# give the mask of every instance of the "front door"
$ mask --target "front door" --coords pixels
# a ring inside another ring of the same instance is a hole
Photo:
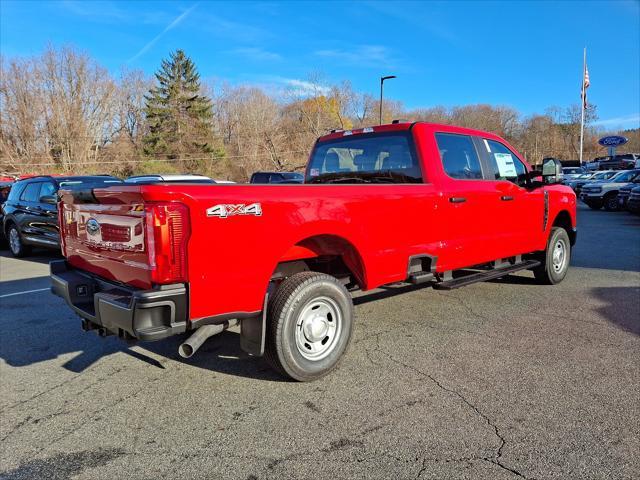
[[[477,142],[485,168],[485,181],[493,190],[491,208],[495,213],[497,221],[495,228],[501,232],[500,236],[503,242],[500,246],[500,256],[504,258],[510,256],[532,252],[539,247],[541,237],[544,232],[544,190],[540,188],[536,189],[528,188],[527,167],[516,154],[503,144],[497,141],[482,138]]]

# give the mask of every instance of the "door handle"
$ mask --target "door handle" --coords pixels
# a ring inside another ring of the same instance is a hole
[[[510,201],[514,200],[514,197],[512,196],[501,196],[501,200],[504,201]]]
[[[452,203],[461,203],[466,202],[466,198],[464,197],[449,197],[449,201]]]

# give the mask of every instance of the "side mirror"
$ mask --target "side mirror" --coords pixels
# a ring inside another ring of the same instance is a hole
[[[563,178],[562,170],[562,166],[559,160],[551,158],[543,160],[541,176],[543,180],[543,183],[548,185],[553,184],[561,183]]]
[[[54,205],[58,204],[57,203],[57,196],[53,195],[46,195],[41,197],[40,198],[40,202],[43,203]]]

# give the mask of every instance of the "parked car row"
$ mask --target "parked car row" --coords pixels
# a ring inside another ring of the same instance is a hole
[[[582,175],[573,180],[565,181],[565,184],[569,186],[575,191],[577,196],[580,200],[591,208],[596,210],[603,208],[608,211],[612,211],[628,209],[629,199],[634,188],[640,186],[640,169],[616,171],[612,170],[608,171],[599,171],[595,173]],[[629,211],[633,211],[634,202],[630,202],[633,208]]]

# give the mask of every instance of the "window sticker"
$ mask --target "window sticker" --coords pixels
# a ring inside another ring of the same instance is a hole
[[[320,172],[321,171],[317,168],[312,168],[310,171],[310,176],[319,176]]]
[[[501,153],[493,153],[498,168],[499,176],[504,177],[510,178],[517,177],[517,173],[515,165],[514,160],[511,154]]]

